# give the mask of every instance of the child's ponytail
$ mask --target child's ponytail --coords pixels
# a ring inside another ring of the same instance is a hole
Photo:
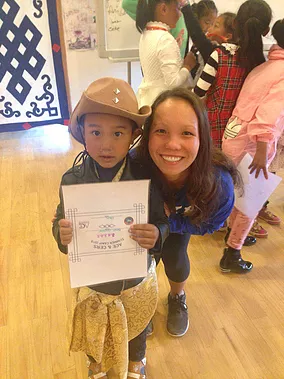
[[[251,17],[245,22],[244,27],[244,32],[241,36],[239,42],[240,47],[241,45],[241,52],[242,56],[246,59],[247,63],[247,67],[250,72],[253,68],[262,63],[266,61],[263,53],[262,28],[260,21],[255,17]]]
[[[147,23],[150,21],[152,21],[149,12],[149,7],[148,2],[149,4],[150,0],[139,0],[137,5],[136,14],[136,27],[139,32],[142,33],[145,28]]]
[[[270,6],[263,0],[248,0],[242,4],[238,12],[235,20],[236,28],[236,34],[235,36],[240,47],[238,57],[239,63],[246,68],[249,73],[252,69],[265,61],[263,50],[263,45],[262,36],[268,31],[272,16],[272,12]]]

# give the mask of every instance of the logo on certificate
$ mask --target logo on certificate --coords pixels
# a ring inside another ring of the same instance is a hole
[[[126,217],[124,220],[125,225],[132,225],[134,223],[134,219],[133,218],[129,216],[130,217]]]

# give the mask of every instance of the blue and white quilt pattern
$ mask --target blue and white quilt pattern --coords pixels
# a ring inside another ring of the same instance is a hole
[[[69,116],[61,52],[56,9],[56,0],[0,0],[0,131],[9,131],[27,129],[35,126],[53,123],[67,123]]]

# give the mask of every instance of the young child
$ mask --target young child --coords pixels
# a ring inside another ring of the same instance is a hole
[[[115,367],[118,379],[132,378],[145,379],[146,327],[154,313],[157,301],[157,286],[154,263],[149,254],[148,277],[117,281],[79,288],[74,291],[77,302],[74,312],[72,326],[71,351],[83,351],[89,356],[89,379],[107,378],[107,372]],[[142,166],[128,156],[129,147],[140,133],[140,128],[151,111],[150,107],[138,108],[135,94],[129,85],[122,80],[111,78],[102,78],[92,83],[83,94],[71,117],[70,124],[70,132],[76,140],[84,145],[83,161],[79,166],[76,158],[72,168],[62,176],[61,185],[143,179],[144,175]],[[163,243],[169,232],[167,218],[164,213],[164,204],[155,187],[151,185],[149,224],[135,225],[130,229],[130,237],[142,247],[156,253],[161,250]],[[72,224],[64,216],[62,193],[60,189],[60,200],[53,225],[53,234],[62,253],[67,253],[67,245],[72,241]]]
[[[231,12],[225,12],[217,17],[212,27],[210,27],[207,34],[206,35],[207,38],[214,42],[214,41],[218,44],[226,43],[227,42],[231,41],[233,37],[234,29],[233,27],[236,14]]]
[[[139,0],[137,7],[136,20],[136,25],[141,34],[139,46],[139,51],[140,61],[143,73],[143,80],[139,87],[137,95],[140,106],[145,105],[151,105],[159,94],[164,91],[175,87],[188,85],[189,72],[196,63],[195,59],[192,55],[188,56],[183,60],[179,48],[178,43],[170,33],[170,30],[174,28],[180,16],[177,0],[152,0],[148,2],[144,0]]]
[[[202,0],[197,3],[193,4],[190,10],[198,22],[201,29],[203,33],[207,36],[210,29],[214,25],[218,12],[217,8],[214,1],[210,0]],[[194,88],[203,70],[204,66],[204,60],[201,52],[193,42],[191,35],[191,23],[188,28],[189,34],[187,46],[190,51],[194,56],[197,62],[195,67],[191,70],[189,78],[189,87]]]
[[[263,0],[247,0],[240,7],[234,22],[235,30],[234,28],[233,42],[229,43],[224,43],[214,49],[209,57],[200,78],[195,89],[195,93],[202,98],[206,96],[206,104],[208,111],[208,115],[211,127],[211,134],[215,146],[220,147],[224,130],[233,110],[244,81],[249,72],[255,67],[265,61],[263,50],[262,36],[264,36],[268,33],[272,15],[270,6]],[[210,41],[206,43],[208,47],[206,51],[210,52]]]
[[[190,4],[190,0],[179,0],[179,6],[183,14],[187,29],[189,33],[195,48],[199,51],[202,58],[205,63],[207,62],[211,54],[214,50],[218,44],[230,41],[232,39],[233,31],[233,26],[234,20],[236,16],[234,13],[227,12],[223,14],[216,18],[213,24],[205,30],[204,29],[196,12],[196,5],[201,4],[202,2]],[[211,5],[211,9],[213,13],[213,5]],[[215,5],[216,11],[217,16],[217,9]]]
[[[180,52],[180,53],[183,58],[186,54],[185,53],[187,49],[188,35],[182,14],[176,24],[176,27],[170,30],[170,32],[175,39],[176,39],[179,44]],[[136,21],[136,12],[138,1],[139,0],[123,0],[122,3],[122,7],[129,16],[135,21]]]
[[[280,20],[275,23],[272,30],[272,34],[278,44],[271,47],[268,58],[268,61],[257,67],[249,74],[244,84],[232,115],[225,129],[222,147],[224,153],[232,159],[237,166],[247,152],[253,157],[253,161],[249,168],[252,175],[255,171],[256,179],[262,169],[266,180],[268,167],[275,156],[276,150],[277,142],[283,131],[284,123],[284,20]],[[244,263],[240,264],[240,251],[242,247],[244,239],[249,231],[254,220],[234,208],[230,218],[230,234],[227,242],[228,248],[225,249],[223,257],[220,263],[221,268],[224,272],[228,272],[228,262],[234,257],[237,266],[240,272],[248,271],[251,267]]]

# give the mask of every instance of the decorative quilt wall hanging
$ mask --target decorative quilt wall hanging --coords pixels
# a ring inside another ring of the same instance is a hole
[[[57,123],[68,124],[69,114],[63,67],[56,7],[56,0],[0,0],[0,132],[22,130],[37,126]]]

